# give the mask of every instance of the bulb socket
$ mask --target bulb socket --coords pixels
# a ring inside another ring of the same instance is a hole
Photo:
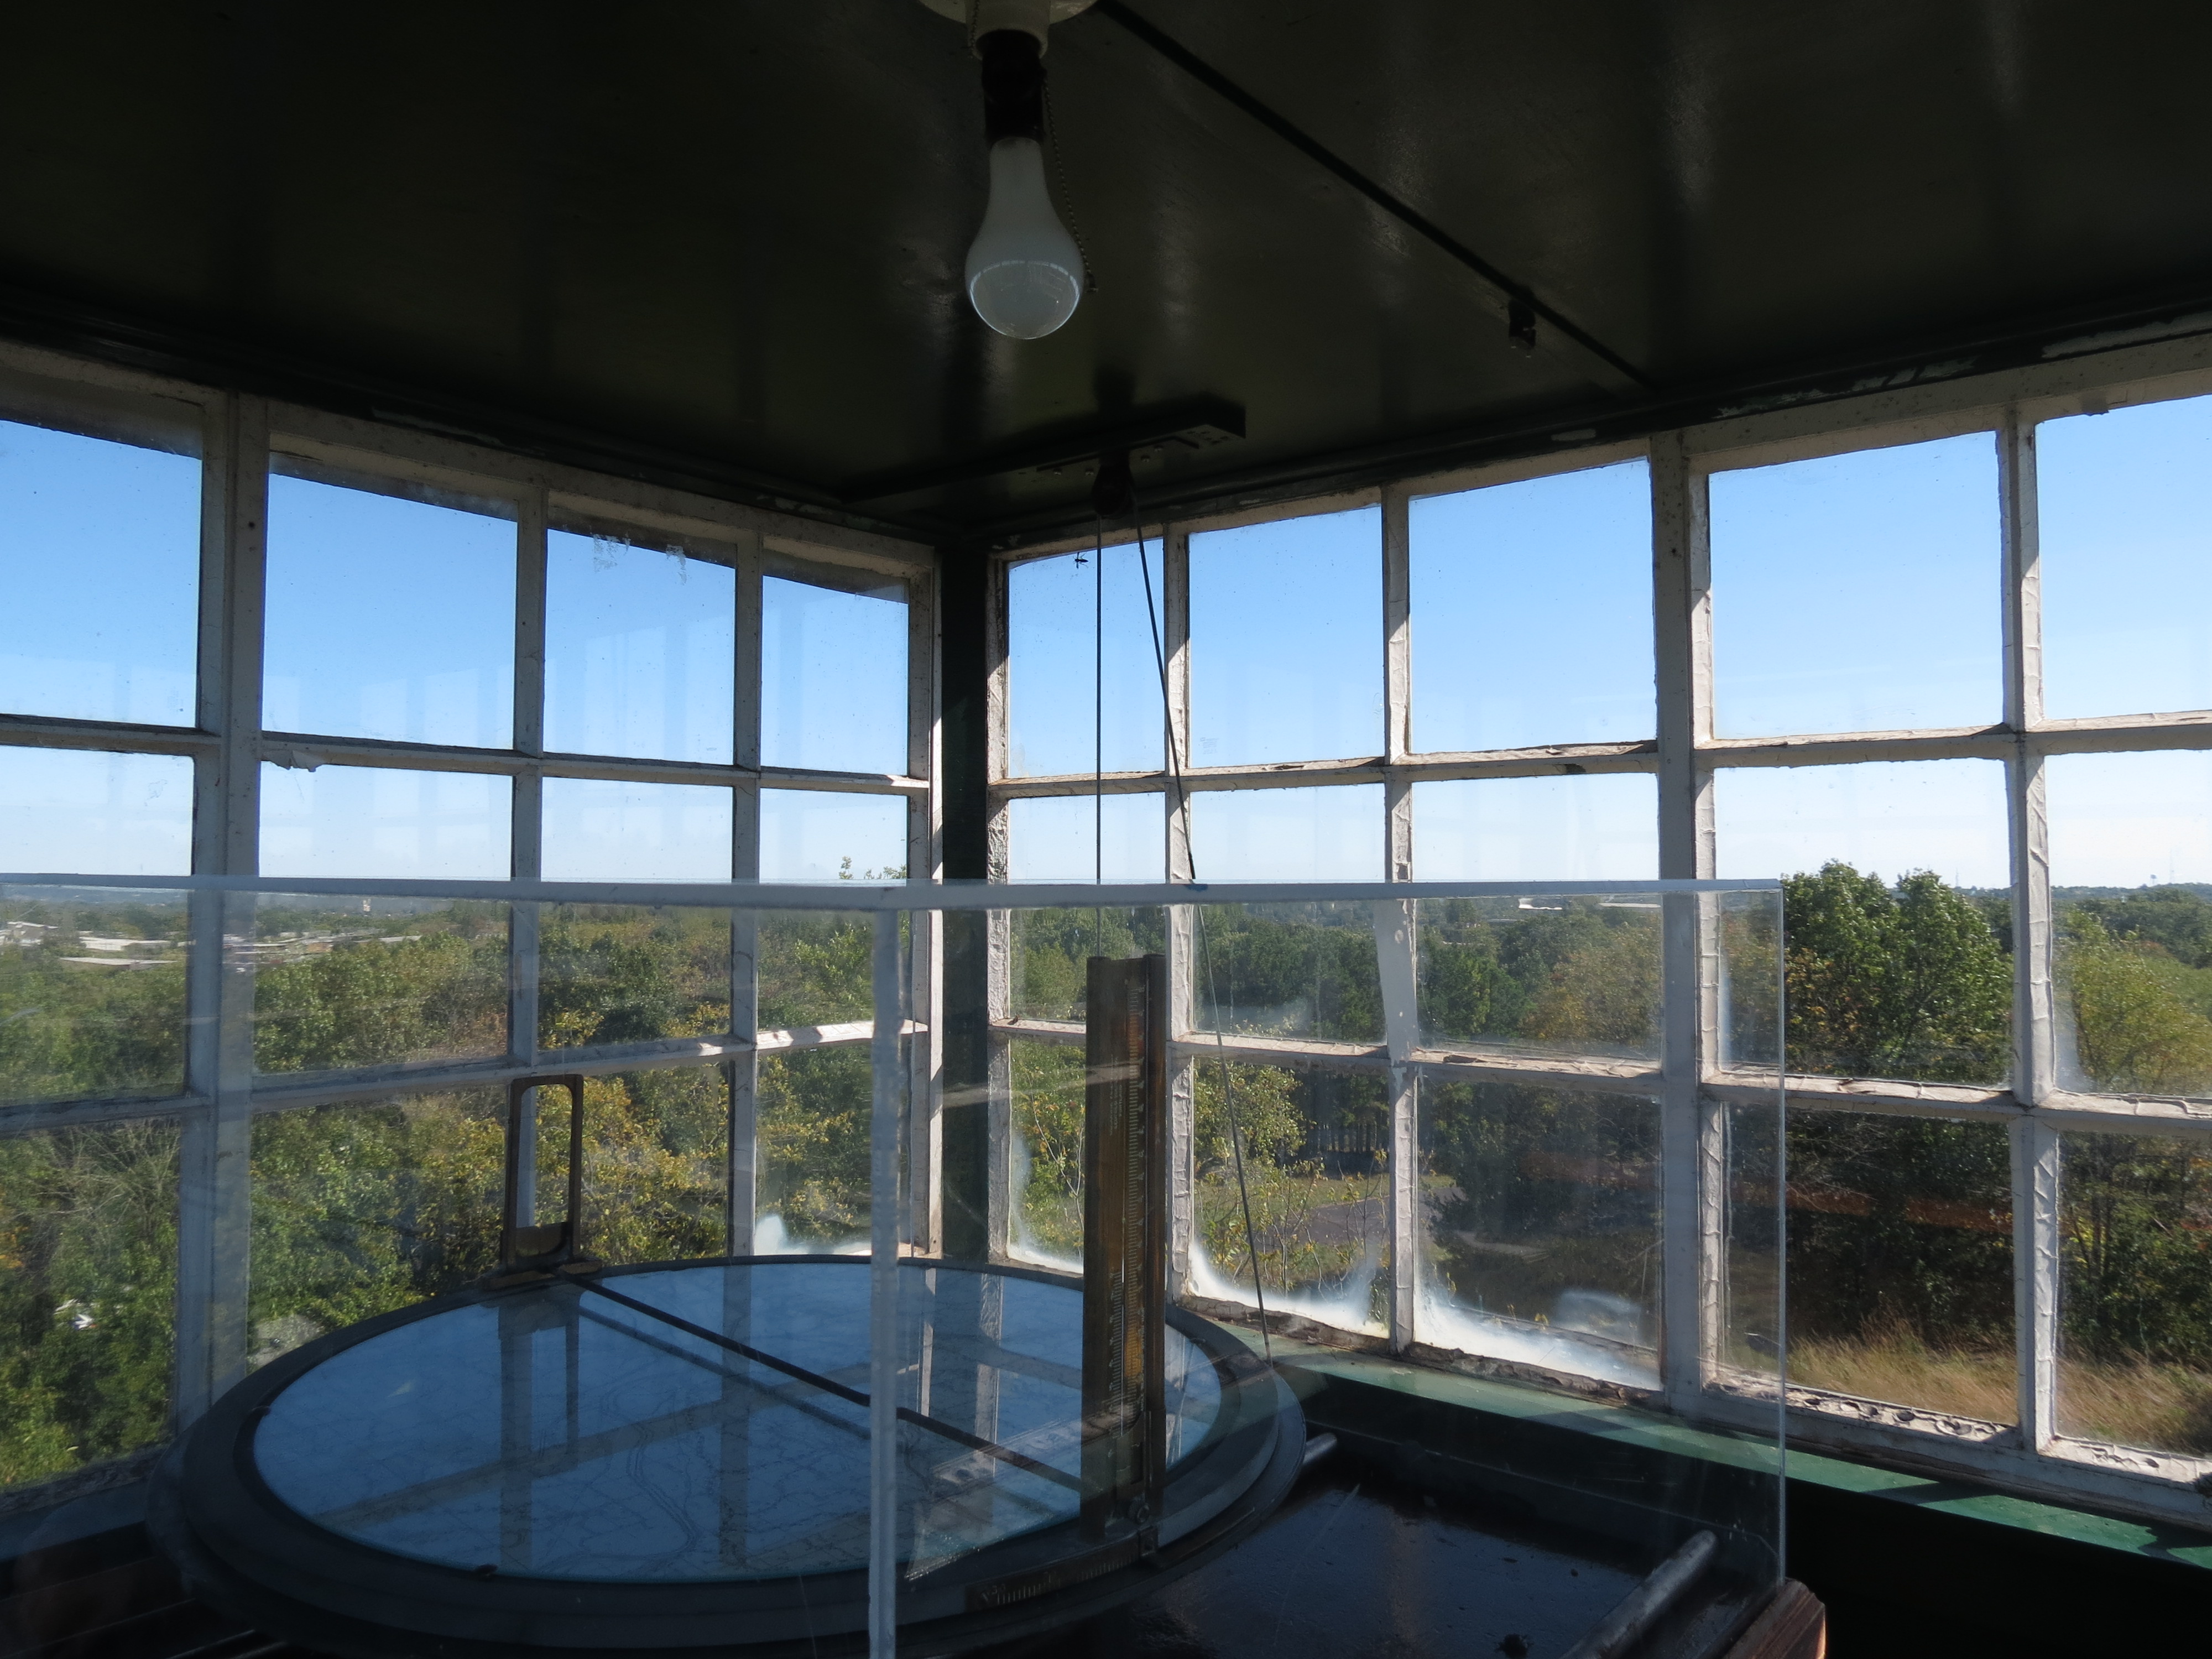
[[[986,148],[1006,138],[1027,138],[1042,143],[1043,137],[1043,71],[1042,44],[1025,30],[1001,29],[981,35],[976,41],[984,95]]]

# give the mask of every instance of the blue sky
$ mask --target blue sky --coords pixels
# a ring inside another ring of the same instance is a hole
[[[1978,724],[1999,714],[1999,599],[1993,440],[1976,434],[1716,475],[1711,483],[1717,719],[1724,735]],[[1644,466],[1634,462],[1415,500],[1411,511],[1415,747],[1430,750],[1647,737],[1651,731],[1649,527]],[[271,477],[264,695],[269,728],[499,748],[511,741],[515,527],[511,517]],[[35,715],[190,725],[197,631],[198,466],[191,458],[0,422],[0,568],[19,621],[0,641],[0,710]],[[2047,422],[2037,433],[2048,713],[2061,718],[2212,706],[2212,398]],[[1380,511],[1361,507],[1191,538],[1194,763],[1249,765],[1376,754],[1382,746]],[[732,757],[734,573],[725,563],[558,531],[549,541],[546,738],[552,750],[720,763]],[[1720,772],[1715,802],[1722,873],[1774,875],[1838,857],[1889,876],[1923,866],[1972,886],[2005,883],[2006,830],[1997,765],[1963,761]],[[1010,734],[1015,773],[1083,773],[1094,763],[1092,605],[1104,593],[1104,764],[1113,770],[1161,764],[1160,694],[1137,549],[1024,562],[1011,573]],[[895,592],[849,593],[772,576],[764,586],[763,752],[767,763],[890,773],[906,768],[907,611]],[[508,868],[508,785],[496,776],[327,767],[264,769],[264,867],[275,873],[505,876]],[[1601,775],[1418,785],[1415,874],[1430,879],[1634,878],[1656,871],[1649,776]],[[184,758],[0,749],[0,866],[166,874],[189,867],[191,766]],[[2055,757],[2048,769],[2054,876],[2063,885],[2212,879],[2212,758],[2180,754]],[[717,785],[577,785],[548,788],[547,872],[712,879],[726,871],[733,799]],[[1193,847],[1201,879],[1374,878],[1383,873],[1381,789],[1364,786],[1196,796]],[[761,869],[769,878],[817,879],[905,863],[904,799],[764,791]],[[1095,867],[1088,800],[1018,802],[1011,811],[1016,878],[1083,878]],[[1164,867],[1161,796],[1111,797],[1104,808],[1108,878],[1149,880]]]

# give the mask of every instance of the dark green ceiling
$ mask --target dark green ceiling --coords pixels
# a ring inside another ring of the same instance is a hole
[[[856,504],[855,480],[969,464],[1035,434],[1210,397],[1244,409],[1246,437],[1139,469],[1153,501],[1290,488],[1573,427],[1627,428],[1739,389],[1871,362],[2033,340],[2038,330],[2165,308],[2212,291],[2212,9],[2195,5],[1948,0],[1697,0],[1500,5],[1449,0],[1112,0],[1055,31],[1048,65],[1066,189],[1099,283],[1061,334],[1029,343],[994,337],[969,311],[958,277],[984,192],[978,88],[961,30],[911,0],[25,6],[0,54],[0,328],[345,407],[398,412],[572,458],[952,536],[1066,520],[1085,490],[1080,470],[1001,473]],[[1534,354],[1515,350],[1498,307],[1500,280],[1544,312]]]

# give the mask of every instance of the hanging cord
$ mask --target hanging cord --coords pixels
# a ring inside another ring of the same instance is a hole
[[[1098,286],[1088,253],[1088,246],[1073,210],[1072,196],[1067,187],[1053,112],[1048,76],[1042,81],[1046,147],[1050,155],[1060,199],[1059,204],[1083,263],[1083,278],[1085,293],[1097,293]]]
[[[1272,1346],[1240,1130],[1236,1111],[1224,1036],[1219,1028],[1219,1001],[1212,963],[1206,923],[1206,906],[1193,907],[1196,945],[1208,1000],[1216,1012],[1214,1036],[1224,1111],[1231,1142],[1264,1351],[1269,1364],[1273,1364]],[[1136,513],[1137,550],[1144,582],[1146,615],[1163,698],[1164,714],[1170,706],[1169,684],[1146,555],[1142,514]],[[1168,720],[1166,750],[1177,810],[1184,818],[1186,856],[1192,862],[1191,880],[1196,882],[1194,862],[1189,853],[1188,795],[1184,789],[1174,724]]]

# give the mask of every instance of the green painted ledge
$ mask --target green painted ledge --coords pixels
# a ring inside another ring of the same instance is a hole
[[[1774,1445],[1742,1432],[1696,1427],[1632,1407],[1550,1393],[1537,1388],[1402,1362],[1383,1354],[1328,1348],[1277,1335],[1272,1342],[1275,1358],[1304,1371],[1503,1417],[1575,1429],[1617,1442],[1771,1473],[1778,1455]],[[2101,1515],[1800,1449],[1788,1454],[1789,1480],[2037,1534],[2150,1560],[2174,1562],[2212,1571],[2212,1536]],[[1262,1346],[1257,1330],[1231,1328],[1256,1353]]]

